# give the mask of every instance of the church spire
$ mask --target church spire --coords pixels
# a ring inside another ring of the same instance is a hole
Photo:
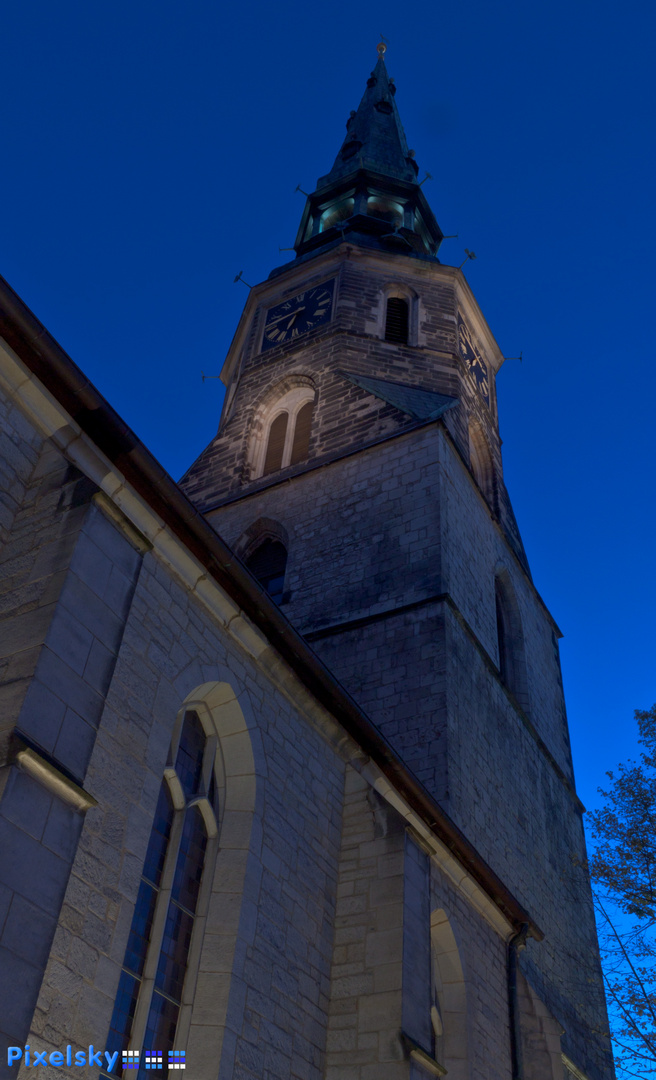
[[[382,40],[377,47],[378,61],[368,80],[360,105],[348,118],[346,136],[330,172],[319,178],[316,190],[308,197],[295,245],[297,256],[305,257],[338,243],[348,235],[349,242],[356,244],[435,260],[443,236],[417,180],[418,171],[413,152],[409,149],[395,100],[396,86],[388,74],[384,58],[386,46]]]
[[[406,138],[395,101],[396,88],[393,80],[388,75],[384,58],[386,46],[382,40],[378,47],[378,61],[367,82],[366,88],[357,112],[352,112],[347,123],[347,135],[330,172],[317,183],[320,187],[352,172],[354,158],[377,173],[410,182],[416,182],[417,170],[413,152],[409,151]]]

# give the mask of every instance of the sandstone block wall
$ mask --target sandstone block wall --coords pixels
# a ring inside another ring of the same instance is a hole
[[[531,949],[530,969],[539,994],[568,1029],[573,1060],[589,1060],[592,1068],[603,1069],[607,1056],[605,1040],[588,1039],[587,1029],[603,1029],[604,1008],[589,892],[583,871],[585,850],[580,810],[573,792],[573,776],[554,624],[446,433],[437,425],[399,437],[227,504],[209,518],[235,546],[262,520],[279,522],[288,538],[289,562],[282,607],[427,788],[445,807],[488,862],[519,897],[547,933],[549,944]],[[528,707],[525,713],[500,681],[494,579],[500,567],[509,575],[520,611],[528,681]],[[591,989],[583,1006],[577,988],[578,971],[584,969]]]

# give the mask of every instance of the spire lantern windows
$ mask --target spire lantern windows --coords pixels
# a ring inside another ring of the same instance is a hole
[[[402,227],[404,220],[404,207],[400,202],[378,195],[370,195],[367,201],[367,215],[373,217],[389,222],[392,227],[397,228]]]
[[[324,232],[336,225],[352,216],[354,212],[355,201],[353,196],[349,196],[332,203],[321,213],[320,220],[319,231]]]

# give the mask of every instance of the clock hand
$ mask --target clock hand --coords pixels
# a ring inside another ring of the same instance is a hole
[[[295,316],[306,309],[304,306],[295,310],[293,313],[287,312],[271,320],[266,324],[268,328],[281,320],[292,316]]]

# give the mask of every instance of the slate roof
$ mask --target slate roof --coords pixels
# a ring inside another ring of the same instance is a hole
[[[344,371],[338,373],[359,387],[392,405],[401,411],[419,420],[438,419],[443,413],[457,404],[458,399],[402,383],[398,383],[354,374]]]
[[[406,138],[394,98],[396,89],[387,72],[384,60],[381,55],[372,73],[357,111],[347,123],[347,135],[330,172],[318,180],[319,189],[353,172],[354,168],[363,168],[408,182],[416,183],[417,167],[410,155]]]

